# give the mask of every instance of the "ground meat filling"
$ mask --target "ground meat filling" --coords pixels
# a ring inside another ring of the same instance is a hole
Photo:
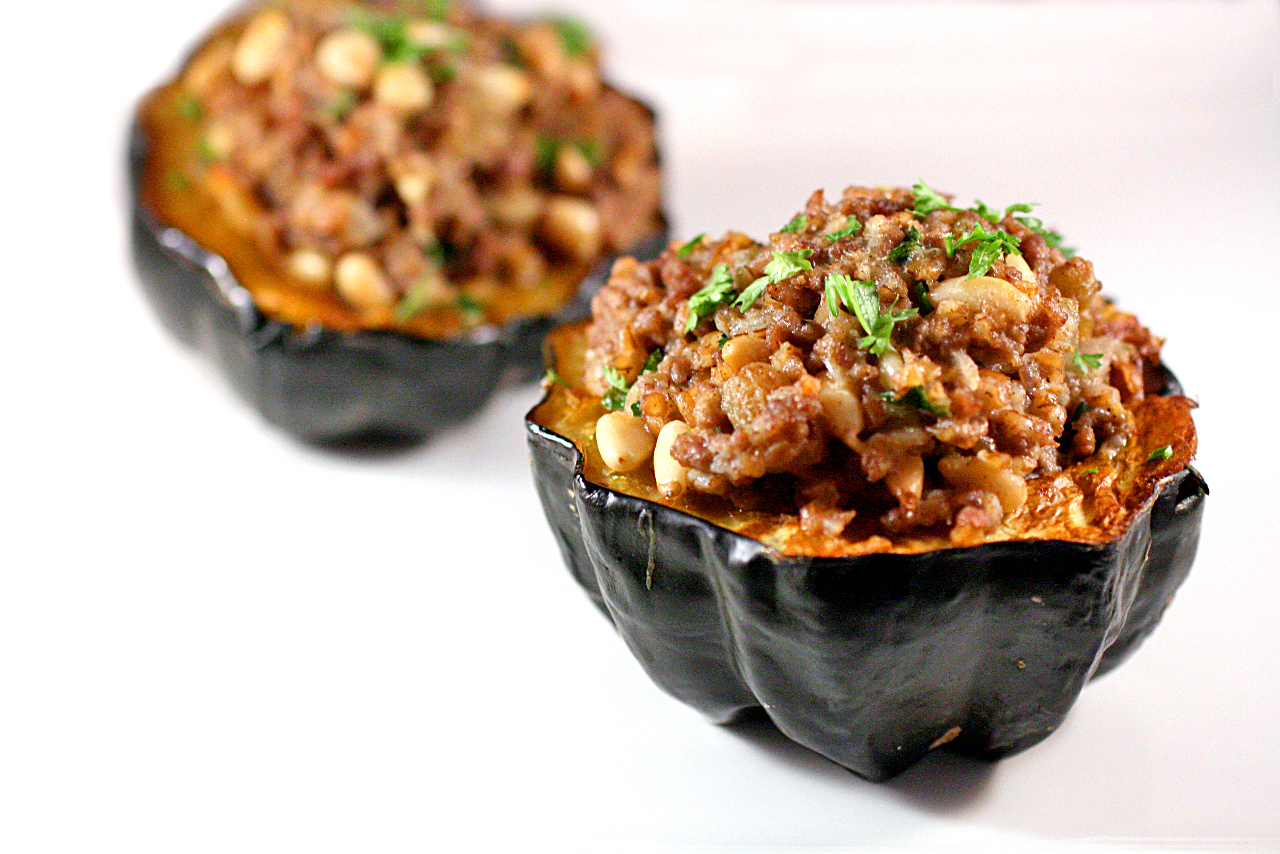
[[[960,210],[922,184],[912,189],[849,188],[835,203],[816,191],[798,216],[765,245],[733,232],[716,242],[698,238],[647,264],[622,261],[595,300],[585,359],[585,383],[615,411],[595,431],[605,461],[618,436],[647,434],[657,484],[671,499],[687,491],[726,497],[739,506],[789,505],[808,533],[838,536],[857,514],[874,513],[887,534],[941,528],[962,545],[982,539],[1027,502],[1028,479],[1051,475],[1088,456],[1108,461],[1126,445],[1161,343],[1137,321],[1102,298],[1089,261],[1063,256],[1057,237],[1019,205],[998,213],[980,205]]]
[[[203,177],[225,215],[303,286],[335,292],[350,308],[376,321],[405,320],[422,310],[446,306],[482,316],[485,307],[458,283],[480,281],[518,288],[533,288],[555,266],[582,265],[631,246],[657,230],[661,220],[653,119],[648,110],[602,83],[597,48],[583,27],[565,19],[513,22],[484,17],[462,3],[380,2],[359,4],[305,0],[264,4],[235,21],[194,56],[182,75],[189,115],[201,123]]]

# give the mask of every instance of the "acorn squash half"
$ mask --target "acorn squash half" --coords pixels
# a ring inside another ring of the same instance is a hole
[[[1196,447],[1191,407],[1172,375],[1161,369],[1163,387],[1139,404],[1134,439],[1113,465],[1076,464],[1069,473],[1094,495],[1095,517],[1087,532],[1050,522],[1020,537],[950,548],[945,538],[835,558],[785,553],[766,544],[771,526],[789,522],[713,506],[678,509],[660,502],[650,477],[608,475],[591,440],[591,426],[604,410],[582,384],[583,323],[553,332],[548,352],[561,382],[548,383],[548,396],[527,415],[534,479],[548,520],[572,575],[612,622],[645,670],[659,686],[716,722],[730,722],[749,710],[761,708],[785,735],[872,781],[894,776],[940,745],[975,757],[1000,758],[1038,743],[1058,727],[1086,681],[1120,664],[1155,626],[1194,560],[1207,486],[1189,462]],[[1170,456],[1152,459],[1148,449],[1166,446]]]
[[[333,294],[302,290],[243,231],[228,224],[220,206],[190,174],[190,164],[205,140],[200,135],[201,107],[182,86],[181,77],[149,94],[139,106],[129,141],[133,256],[146,296],[173,335],[211,359],[240,395],[273,424],[306,441],[416,440],[473,415],[503,383],[530,381],[541,374],[541,344],[552,327],[588,315],[590,295],[603,283],[615,253],[602,251],[593,259],[551,264],[537,286],[485,307],[483,316],[460,325],[455,315],[435,317],[431,312],[370,325]],[[658,209],[649,232],[626,252],[652,258],[666,246],[665,219]],[[254,6],[216,27],[191,56],[239,36]],[[651,109],[623,95],[622,100],[652,117]],[[386,27],[401,18],[370,19]]]

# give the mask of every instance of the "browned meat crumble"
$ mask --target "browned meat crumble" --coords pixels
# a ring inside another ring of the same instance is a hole
[[[443,327],[521,312],[500,291],[536,288],[553,270],[584,269],[660,230],[659,179],[651,111],[602,82],[597,47],[578,23],[556,19],[517,22],[488,17],[460,2],[296,0],[261,3],[232,20],[203,45],[184,70],[172,103],[195,126],[194,179],[216,201],[218,212],[298,287],[331,295],[370,325],[402,324],[423,312],[450,310]]]
[[[614,471],[634,470],[651,460],[657,485],[669,499],[684,493],[721,496],[740,507],[789,505],[806,533],[837,537],[858,514],[874,513],[887,535],[927,529],[945,530],[956,545],[981,541],[1028,501],[1028,481],[1053,475],[1085,457],[1105,462],[1123,450],[1134,429],[1134,410],[1157,366],[1161,342],[1136,320],[1102,298],[1090,262],[1065,255],[1026,207],[958,209],[922,184],[913,189],[850,188],[834,203],[816,191],[797,218],[763,244],[737,232],[712,242],[700,237],[645,264],[624,258],[594,302],[584,369],[585,384],[612,409],[595,427],[603,461]]]

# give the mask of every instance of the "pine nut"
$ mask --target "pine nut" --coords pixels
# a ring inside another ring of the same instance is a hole
[[[600,218],[594,207],[584,200],[562,196],[556,196],[549,199],[540,232],[555,246],[579,260],[590,260],[600,251],[602,240]]]
[[[423,110],[431,104],[434,96],[433,85],[421,67],[415,63],[397,63],[382,67],[376,74],[374,85],[374,97],[376,101],[394,111],[404,114],[409,114]]]
[[[329,33],[318,43],[315,56],[317,65],[322,74],[334,82],[346,86],[365,88],[372,82],[382,56],[381,46],[373,36],[362,31],[348,28]]]
[[[768,361],[770,354],[768,344],[762,339],[749,335],[742,335],[730,339],[720,350],[720,358],[722,363],[731,375],[747,365],[752,363]]]
[[[318,251],[306,248],[294,250],[288,258],[288,269],[291,276],[311,286],[323,286],[328,284],[333,274],[333,266],[327,257]]]
[[[597,421],[595,432],[597,447],[606,466],[617,472],[631,472],[647,461],[655,448],[655,440],[645,427],[643,421],[624,411],[609,412]]]
[[[240,83],[250,86],[265,82],[269,77],[291,34],[291,24],[285,13],[277,9],[268,9],[257,14],[249,22],[237,43],[232,58],[232,73]]]
[[[672,446],[677,438],[690,430],[689,426],[683,421],[675,420],[664,425],[657,438],[653,453],[655,480],[666,498],[675,498],[682,494],[688,486],[688,469],[675,460],[672,454]]]
[[[477,100],[477,105],[489,113],[501,116],[507,115],[521,108],[531,100],[533,92],[532,85],[528,75],[517,69],[502,65],[491,65],[477,71],[472,81]]]
[[[362,252],[349,252],[339,259],[335,269],[335,283],[338,291],[342,298],[357,308],[366,309],[389,308],[396,300],[395,294],[378,264],[369,254]]]

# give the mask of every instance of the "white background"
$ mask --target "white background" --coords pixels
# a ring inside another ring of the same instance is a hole
[[[1029,200],[1092,261],[1107,289],[1167,339],[1166,357],[1199,402],[1200,467],[1211,486],[1199,561],[1159,629],[1127,665],[1085,690],[1063,729],[1041,745],[992,767],[938,754],[893,783],[872,786],[762,728],[716,728],[655,689],[564,570],[530,485],[522,419],[537,390],[507,390],[475,422],[405,454],[338,456],[301,446],[263,425],[204,364],[164,335],[144,303],[128,263],[123,175],[124,130],[135,99],[170,71],[189,41],[227,9],[221,0],[73,2],[8,9],[0,69],[4,83],[3,498],[0,582],[0,852],[751,851],[959,847],[1280,850],[1279,479],[1275,366],[1280,283],[1280,6],[1271,1],[871,3],[764,0],[564,0],[604,35],[615,77],[660,106],[676,235],[738,228],[760,237],[791,218],[813,188],[916,180],[997,206]],[[508,0],[494,6],[526,11],[547,5]]]

